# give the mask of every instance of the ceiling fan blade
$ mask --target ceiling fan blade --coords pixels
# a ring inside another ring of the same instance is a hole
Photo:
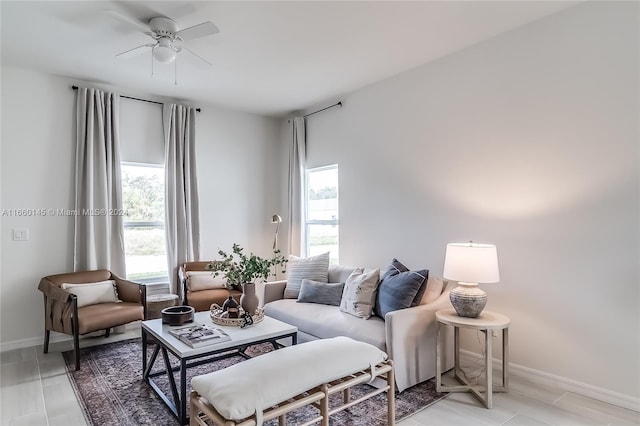
[[[212,66],[214,65],[201,56],[192,51],[184,46],[182,46],[181,49],[188,52],[192,55],[199,59],[203,62],[207,64],[208,66]]]
[[[147,24],[123,14],[115,10],[105,10],[104,12],[108,14],[115,19],[127,25],[131,28],[141,32],[146,33],[150,31],[148,24]]]
[[[186,41],[214,34],[219,33],[219,29],[216,25],[209,21],[178,31],[176,34]]]
[[[120,53],[115,56],[118,57],[123,58],[130,57],[131,57],[144,52],[143,48],[155,47],[154,46],[158,43],[148,43],[141,45],[126,51]]]

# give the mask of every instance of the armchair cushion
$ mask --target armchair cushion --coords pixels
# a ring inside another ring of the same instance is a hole
[[[89,305],[82,308],[78,309],[78,314],[79,334],[84,334],[98,330],[101,330],[144,319],[143,307],[138,303],[104,303]]]
[[[104,303],[116,303],[121,302],[118,298],[114,280],[106,280],[101,282],[89,283],[76,283],[78,284],[62,283],[61,288],[77,296],[77,306],[80,308],[89,305]]]
[[[212,271],[186,271],[186,283],[188,291],[193,292],[205,290],[226,288],[226,280],[222,274],[214,276]]]

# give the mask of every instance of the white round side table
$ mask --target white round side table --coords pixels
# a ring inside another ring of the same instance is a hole
[[[460,317],[453,308],[436,312],[436,318],[438,325],[438,332],[436,344],[436,391],[441,392],[470,392],[480,400],[488,409],[492,409],[493,392],[508,392],[508,328],[511,322],[509,318],[504,315],[484,310],[478,318],[472,318]],[[478,330],[485,334],[485,355],[486,377],[484,386],[470,384],[461,373],[460,356],[459,331],[462,328]],[[454,376],[462,384],[455,386],[446,386],[442,384],[441,347],[442,329],[447,326],[452,326],[454,330]],[[502,362],[503,366],[502,375],[502,386],[498,387],[494,386],[492,376],[492,336],[493,330],[502,330]]]

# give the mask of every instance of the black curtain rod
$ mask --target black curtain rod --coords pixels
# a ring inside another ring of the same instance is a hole
[[[304,118],[331,108],[338,106],[342,107],[342,103],[340,100],[339,102],[316,111],[310,113],[302,116],[304,117]],[[287,120],[287,122],[291,122],[291,120]]]
[[[334,107],[337,106],[342,106],[342,102],[341,101],[334,104],[321,109],[302,116],[306,118],[307,117],[323,111]]]
[[[120,97],[134,100],[138,101],[151,103],[158,104],[162,105],[163,103],[161,102],[149,100],[138,98],[122,95],[120,95]],[[77,90],[78,88],[78,86],[73,85],[72,88],[73,90]],[[198,112],[202,112],[200,108],[196,108],[197,113]]]

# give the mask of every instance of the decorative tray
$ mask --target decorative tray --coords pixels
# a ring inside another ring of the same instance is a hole
[[[245,312],[241,307],[240,310],[240,314],[238,318],[230,318],[223,316],[224,313],[223,308],[216,304],[212,304],[210,308],[210,315],[211,319],[215,324],[225,326],[235,326],[240,327],[246,325],[246,321],[243,317]],[[264,319],[264,310],[261,308],[257,308],[255,314],[251,316],[253,320],[253,324],[260,322]]]

